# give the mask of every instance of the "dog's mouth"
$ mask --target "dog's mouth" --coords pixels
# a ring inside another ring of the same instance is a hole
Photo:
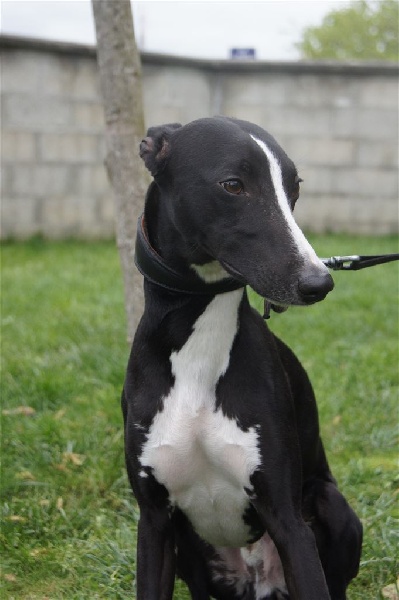
[[[286,306],[273,304],[266,299],[264,299],[263,318],[266,320],[270,318],[270,314],[271,310],[278,313],[282,313],[286,311],[290,307]]]
[[[273,303],[270,303],[270,305],[273,311],[280,314],[285,312],[288,310],[289,306],[282,305],[278,305]],[[266,299],[265,301],[267,301]]]
[[[235,279],[241,283],[243,283],[244,286],[248,284],[246,280],[240,272],[227,262],[222,260],[219,260],[219,262],[226,271]]]
[[[266,304],[277,313],[285,312],[291,306],[309,306],[323,300],[334,287],[333,281],[324,266],[322,271],[311,264],[303,273],[293,269],[289,275],[288,271],[284,280],[280,278],[276,279],[276,273],[272,271],[267,276],[267,272],[263,273],[259,281],[259,272],[256,271],[252,273],[252,282],[250,277],[244,277],[241,271],[227,261],[218,259],[220,263],[227,272],[236,280],[244,285],[248,285],[259,295],[264,299]]]
[[[288,310],[289,307],[290,306],[282,303],[278,303],[274,300],[266,297],[261,294],[258,294],[264,299],[265,307],[266,312],[266,306],[270,307],[274,312],[278,313],[282,313]],[[220,261],[220,263],[223,267],[232,277],[245,285],[249,285],[248,283],[241,273],[234,267],[226,261]]]

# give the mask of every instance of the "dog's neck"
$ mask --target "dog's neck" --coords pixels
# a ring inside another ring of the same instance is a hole
[[[171,291],[204,295],[212,295],[229,292],[244,287],[244,284],[234,279],[215,261],[199,248],[186,243],[173,224],[166,206],[162,201],[156,184],[151,184],[147,195],[144,216],[139,220],[136,247],[136,265],[147,280]]]
[[[171,218],[170,209],[168,198],[163,197],[157,184],[153,181],[148,190],[145,205],[144,214],[149,242],[160,257],[173,269],[184,275],[190,275],[190,266],[195,260],[195,247],[190,248],[178,231]]]

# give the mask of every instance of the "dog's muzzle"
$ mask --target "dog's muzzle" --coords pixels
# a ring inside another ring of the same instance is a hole
[[[298,284],[298,290],[301,301],[305,304],[312,304],[324,299],[327,295],[334,287],[334,282],[331,276],[328,272],[324,272],[316,274],[309,274],[299,279]]]

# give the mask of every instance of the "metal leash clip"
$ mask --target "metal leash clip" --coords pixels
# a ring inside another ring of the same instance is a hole
[[[322,258],[321,261],[329,268],[333,270],[354,270],[353,263],[357,263],[360,262],[361,258],[359,255],[353,255],[351,256],[333,256],[329,258]]]
[[[395,254],[373,255],[369,256],[369,255],[364,256],[360,255],[344,256],[335,256],[328,258],[322,258],[321,261],[329,268],[336,270],[358,270],[377,265],[399,260],[399,254]]]

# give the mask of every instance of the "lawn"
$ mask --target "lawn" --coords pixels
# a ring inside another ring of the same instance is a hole
[[[113,243],[47,242],[37,240],[21,244],[9,243],[2,246],[2,500],[2,567],[0,597],[10,599],[133,599],[135,536],[138,512],[124,472],[122,427],[119,398],[129,351],[126,342],[122,287],[117,253]],[[360,574],[349,590],[348,600],[372,600],[381,598],[381,590],[397,580],[397,490],[398,360],[398,264],[387,264],[359,272],[335,273],[336,289],[322,304],[306,309],[291,309],[283,315],[273,314],[269,325],[293,347],[309,372],[317,394],[322,431],[329,460],[343,492],[364,522],[365,536]],[[341,236],[311,237],[319,255],[395,252],[397,245],[396,238],[352,238]],[[178,600],[189,598],[180,583],[174,596]]]

